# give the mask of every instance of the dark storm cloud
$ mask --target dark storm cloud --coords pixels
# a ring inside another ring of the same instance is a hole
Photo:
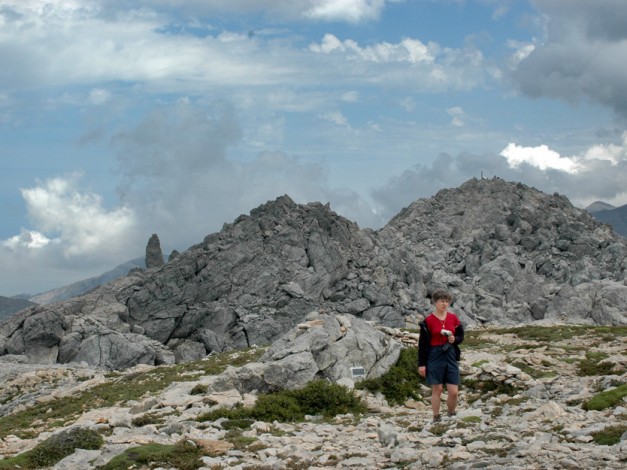
[[[547,14],[547,37],[523,60],[510,77],[522,92],[533,97],[542,96],[561,99],[573,103],[581,101],[592,101],[611,108],[622,118],[627,119],[627,34],[627,2],[620,0],[535,0],[534,4],[540,12]],[[615,60],[621,56],[626,60]]]

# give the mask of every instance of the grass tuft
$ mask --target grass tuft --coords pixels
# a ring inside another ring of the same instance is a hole
[[[599,411],[617,406],[623,402],[623,398],[627,395],[627,384],[623,384],[613,389],[604,391],[596,395],[589,400],[583,403],[582,408],[588,411],[594,410]]]

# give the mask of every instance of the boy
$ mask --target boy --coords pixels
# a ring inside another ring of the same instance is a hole
[[[418,354],[419,375],[425,378],[428,385],[432,387],[431,402],[434,422],[440,421],[440,409],[443,384],[446,384],[447,392],[447,408],[449,416],[455,416],[456,410],[460,380],[459,361],[461,353],[458,345],[464,340],[464,329],[458,317],[454,313],[447,311],[453,296],[446,290],[435,290],[432,294],[432,301],[436,310],[426,317],[420,325],[420,330]]]

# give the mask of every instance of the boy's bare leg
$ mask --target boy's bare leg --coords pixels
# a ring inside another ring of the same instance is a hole
[[[455,414],[458,399],[459,389],[459,385],[450,384],[446,384],[447,392],[447,404],[448,414],[451,415]]]
[[[431,402],[433,414],[434,416],[438,416],[440,413],[441,399],[441,395],[443,391],[443,384],[437,384],[432,386],[432,391]]]

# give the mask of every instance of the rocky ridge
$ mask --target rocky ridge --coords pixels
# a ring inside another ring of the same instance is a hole
[[[624,239],[558,194],[549,195],[526,186],[497,179],[473,179],[454,189],[440,191],[432,198],[419,200],[406,207],[380,231],[365,230],[319,203],[299,205],[285,195],[256,208],[168,261],[164,266],[134,271],[91,292],[68,301],[26,310],[0,324],[0,354],[27,356],[31,362],[63,363],[84,361],[89,364],[118,370],[138,364],[166,364],[202,358],[208,353],[271,344],[315,309],[335,311],[396,328],[413,325],[430,310],[429,294],[436,286],[452,290],[455,300],[453,307],[466,325],[515,324],[544,320],[607,325],[627,325],[627,245]]]
[[[199,423],[197,417],[218,407],[251,406],[257,398],[250,372],[290,356],[314,351],[329,341],[320,341],[320,332],[348,339],[356,329],[372,328],[359,320],[334,323],[341,316],[311,313],[307,324],[295,328],[257,361],[238,367],[230,367],[221,375],[187,372],[155,392],[111,406],[92,406],[73,416],[65,416],[63,425],[55,424],[54,400],[64,397],[78,398],[88,390],[107,384],[145,381],[150,373],[174,367],[140,365],[109,378],[100,370],[76,364],[45,367],[15,363],[13,374],[3,367],[4,394],[15,388],[22,391],[8,402],[20,402],[18,410],[36,402],[49,409],[50,419],[43,414],[26,429],[0,433],[0,454],[7,457],[29,450],[52,435],[77,426],[101,431],[106,443],[100,450],[79,450],[56,464],[54,469],[93,469],[127,449],[148,443],[172,444],[183,439],[205,449],[202,469],[366,468],[381,469],[403,468],[502,469],[624,468],[627,461],[627,406],[624,402],[602,411],[585,411],[581,404],[599,392],[626,383],[625,328],[599,330],[542,322],[544,327],[509,329],[479,328],[468,333],[468,344],[463,347],[460,404],[457,416],[432,424],[427,391],[422,400],[408,400],[403,406],[390,406],[382,396],[356,390],[370,410],[362,416],[340,415],[329,421],[311,415],[303,423],[255,422],[241,432],[247,443],[234,440],[223,420]],[[608,446],[595,443],[595,435],[616,427],[625,432],[619,442]],[[608,373],[581,373],[582,365],[591,356],[603,358],[593,367]],[[395,329],[379,328],[399,348],[406,333]],[[33,428],[36,438],[19,437],[15,434],[31,435]],[[203,393],[192,392],[202,386]]]

